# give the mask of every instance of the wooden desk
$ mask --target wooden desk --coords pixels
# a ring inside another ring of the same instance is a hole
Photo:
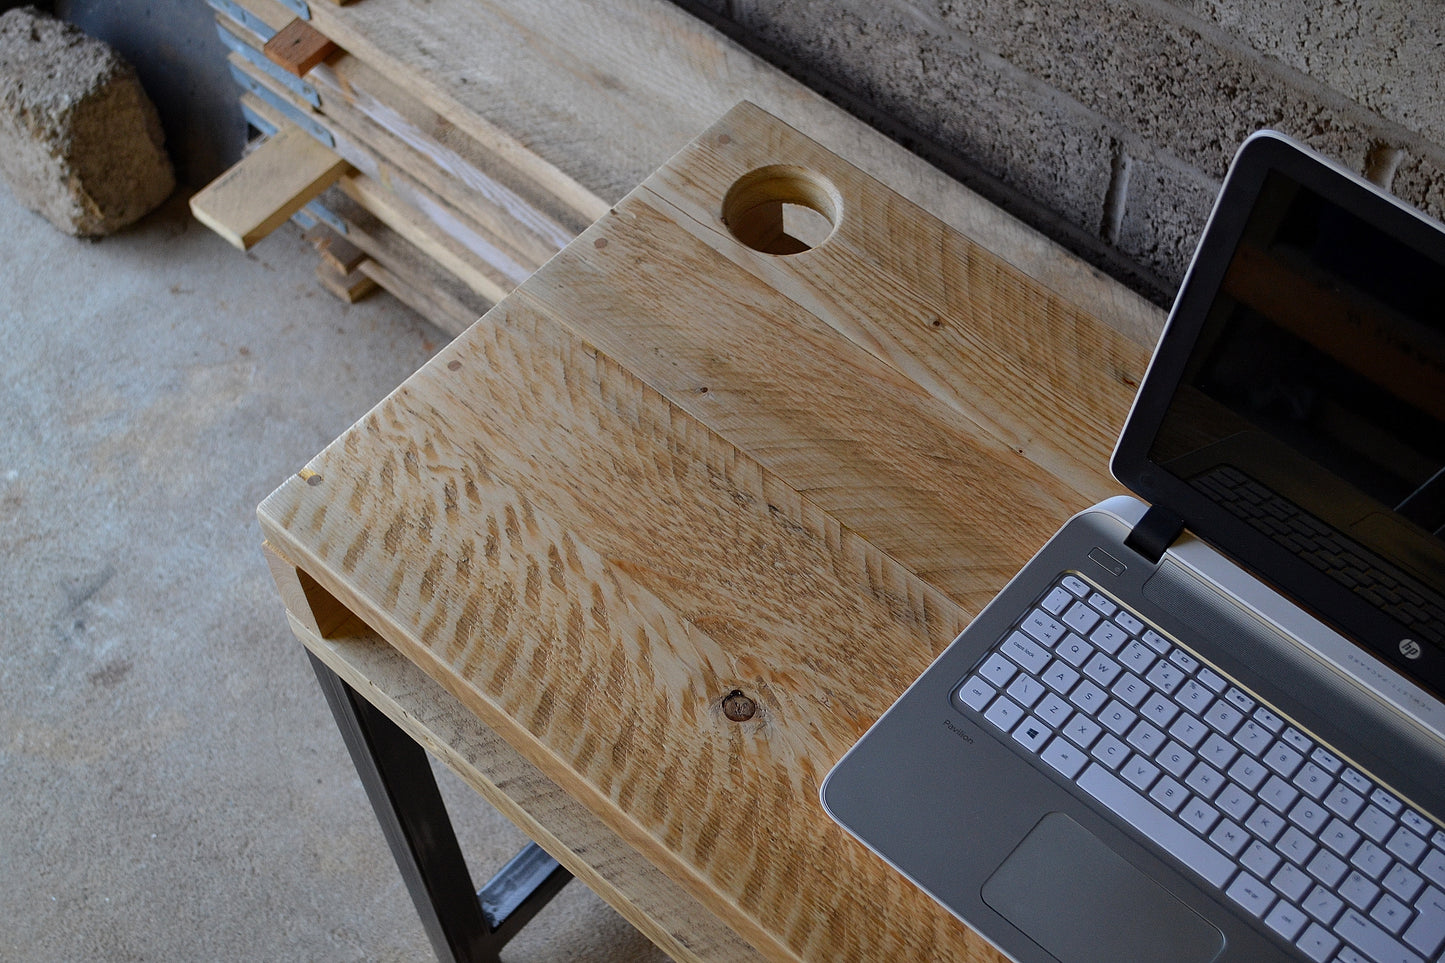
[[[1106,461],[1147,359],[1145,350],[760,110],[744,103],[693,142],[268,498],[258,510],[294,628],[312,653],[439,755],[677,960],[998,960],[988,946],[832,824],[816,799],[825,772],[1069,514],[1116,491]],[[832,217],[832,234],[800,254],[776,235],[779,203],[805,203]]]

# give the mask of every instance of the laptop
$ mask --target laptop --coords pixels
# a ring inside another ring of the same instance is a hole
[[[821,788],[823,806],[840,825],[1012,959],[1024,963],[1411,962],[1445,959],[1445,316],[1445,227],[1284,136],[1267,130],[1249,138],[1235,157],[1118,443],[1110,470],[1135,495],[1113,497],[1074,516],[834,767]]]

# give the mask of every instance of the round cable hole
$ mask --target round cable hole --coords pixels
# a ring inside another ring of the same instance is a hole
[[[787,165],[774,165],[754,170],[740,178],[729,188],[723,200],[722,216],[725,224],[738,241],[760,252],[777,255],[797,254],[819,246],[832,234],[841,216],[841,199],[833,185],[819,175],[802,167]]]

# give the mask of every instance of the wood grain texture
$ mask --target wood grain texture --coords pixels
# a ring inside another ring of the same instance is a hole
[[[699,963],[722,960],[739,963],[760,959],[755,951],[635,851],[477,719],[473,713],[312,582],[303,594],[301,584],[308,578],[267,545],[266,556],[283,591],[293,632],[304,645],[531,837],[675,960]],[[327,628],[322,632],[313,613],[319,613]],[[339,610],[343,618],[326,618]]]
[[[457,340],[267,500],[259,512],[267,538],[609,828],[771,960],[998,959],[980,940],[840,831],[816,803],[822,775],[1058,525],[1109,484],[1094,458],[1117,429],[1127,385],[1092,387],[1100,363],[1143,364],[1118,335],[746,104],[724,119]],[[839,229],[812,253],[760,261],[742,252],[715,215],[731,171],[795,154],[832,181],[842,202]],[[1022,365],[1037,350],[1066,355],[1038,362],[1052,384],[1027,390],[991,368]],[[720,701],[739,689],[760,706],[748,722],[729,722]],[[954,321],[956,336],[919,321],[940,313]],[[1078,416],[1059,415],[1057,398],[1076,398]]]
[[[192,197],[189,207],[196,218],[238,248],[247,250],[281,224],[343,174],[348,166],[346,161],[295,126],[286,124],[260,146]]]

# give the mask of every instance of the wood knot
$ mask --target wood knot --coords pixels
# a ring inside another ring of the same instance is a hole
[[[732,722],[742,722],[747,721],[755,715],[757,708],[755,701],[747,696],[740,690],[735,689],[722,699],[722,705],[725,716]]]

